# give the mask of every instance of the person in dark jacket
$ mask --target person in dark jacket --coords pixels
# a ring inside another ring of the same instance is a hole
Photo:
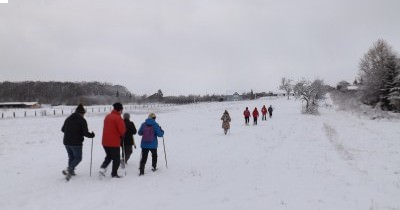
[[[133,151],[132,146],[136,149],[136,145],[133,137],[137,132],[137,130],[133,122],[131,121],[130,120],[130,114],[128,113],[124,113],[123,116],[124,121],[126,129],[126,132],[124,136],[121,141],[121,145],[123,153],[122,152],[122,157],[123,159],[121,163],[121,167],[124,168],[126,163],[128,162]]]
[[[271,117],[272,119],[272,115],[273,109],[271,105],[270,105],[268,109],[270,119]]]
[[[89,133],[88,128],[87,122],[84,118],[84,115],[86,112],[82,104],[79,104],[74,113],[69,116],[65,121],[61,129],[64,134],[63,141],[63,145],[64,143],[68,156],[68,165],[67,169],[63,170],[62,173],[67,176],[71,176],[75,175],[75,169],[82,159],[82,149],[83,145],[84,137],[93,138],[95,136],[94,132]]]
[[[138,131],[138,135],[142,136],[141,145],[142,151],[140,165],[140,169],[139,167],[140,172],[139,175],[144,175],[145,164],[146,164],[148,156],[149,151],[151,151],[152,155],[152,169],[153,171],[157,170],[157,155],[158,141],[157,137],[163,137],[164,133],[164,132],[159,125],[155,120],[156,119],[156,115],[154,113],[150,113],[148,117],[145,121],[146,122],[142,123]]]

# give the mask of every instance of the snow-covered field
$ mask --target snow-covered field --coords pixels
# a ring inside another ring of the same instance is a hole
[[[62,142],[63,135],[60,130],[66,116],[54,117],[0,119],[0,210],[7,210],[106,210],[115,209],[206,210],[277,209],[314,210],[318,209],[351,210],[400,209],[400,120],[374,120],[342,111],[336,111],[335,106],[329,106],[320,109],[321,114],[317,116],[300,114],[301,102],[283,98],[265,99],[251,101],[207,103],[156,109],[157,120],[164,130],[168,162],[168,170],[165,165],[162,143],[159,149],[159,171],[152,173],[148,162],[145,176],[138,177],[139,148],[135,151],[126,170],[127,176],[121,179],[99,179],[97,171],[105,155],[101,145],[101,136],[104,113],[85,116],[90,129],[96,133],[94,140],[92,177],[89,176],[91,139],[85,139],[83,160],[76,170],[77,176],[66,182],[60,171],[66,167],[67,155]],[[263,104],[275,107],[273,118],[260,122],[257,126],[245,126],[242,112],[247,105],[251,110],[256,106],[260,109]],[[226,108],[232,117],[231,129],[228,135],[223,135],[220,118]],[[134,123],[138,127],[148,115],[143,112],[137,112],[132,114]],[[119,174],[125,174],[120,168]],[[135,136],[137,144],[139,137]]]

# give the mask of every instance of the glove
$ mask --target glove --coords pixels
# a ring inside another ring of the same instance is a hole
[[[94,138],[95,136],[95,134],[92,130],[91,134],[91,138]]]
[[[135,150],[136,149],[136,145],[134,145]]]

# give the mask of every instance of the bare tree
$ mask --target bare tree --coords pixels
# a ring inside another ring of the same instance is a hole
[[[318,109],[318,100],[324,99],[323,98],[327,91],[327,89],[324,84],[322,80],[316,80],[312,82],[308,80],[304,79],[300,81],[294,86],[294,89],[295,97],[306,102],[305,111],[307,113],[313,114],[317,113]]]
[[[289,100],[289,96],[293,89],[293,85],[291,84],[292,80],[290,79],[286,79],[288,78],[283,77],[281,81],[281,84],[279,88],[280,90],[284,90],[285,91],[287,95],[287,99]]]

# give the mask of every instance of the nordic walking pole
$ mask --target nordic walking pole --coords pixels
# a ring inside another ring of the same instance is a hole
[[[164,136],[163,138],[163,145],[165,158],[166,166],[167,169],[168,167],[167,162],[166,149],[165,149]]]
[[[92,160],[93,146],[93,137],[90,139],[92,139],[91,144],[91,153],[90,166],[90,175],[91,177],[92,165]]]

